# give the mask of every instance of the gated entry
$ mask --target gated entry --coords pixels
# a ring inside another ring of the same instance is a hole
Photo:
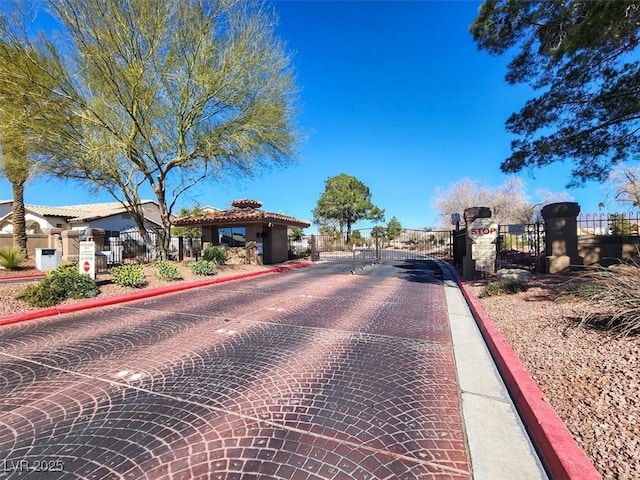
[[[421,259],[429,258],[434,259],[450,260],[452,256],[452,239],[450,231],[431,231],[412,229],[404,229],[398,237],[390,239],[383,228],[374,228],[354,230],[347,242],[346,236],[336,235],[314,235],[312,248],[315,253],[315,260],[350,262],[367,263]]]
[[[500,224],[497,249],[497,268],[518,268],[527,269],[534,272],[539,270],[539,264],[545,248],[545,231],[543,222],[537,222],[529,224],[501,225]]]

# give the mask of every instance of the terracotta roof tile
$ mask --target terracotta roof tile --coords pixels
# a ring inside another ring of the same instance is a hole
[[[276,213],[269,212],[254,208],[232,208],[228,210],[208,213],[207,214],[180,218],[174,221],[174,225],[179,226],[212,225],[218,225],[248,223],[258,223],[271,222],[275,224],[284,224],[288,226],[299,227],[305,228],[310,226],[310,222],[297,218]]]

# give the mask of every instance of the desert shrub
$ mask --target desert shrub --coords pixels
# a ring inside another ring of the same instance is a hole
[[[525,281],[509,279],[510,280],[503,280],[493,281],[489,283],[484,287],[479,296],[482,298],[494,296],[514,294],[525,291],[529,288],[528,284]]]
[[[190,267],[193,274],[197,275],[206,276],[215,275],[217,272],[216,263],[211,261],[205,260],[199,260],[193,263],[192,263]]]
[[[62,264],[57,268],[49,272],[46,277],[37,283],[29,286],[18,295],[17,298],[25,301],[33,306],[42,307],[46,307],[56,305],[69,298],[91,298],[97,296],[99,289],[94,279],[84,274],[79,273],[77,264]]]
[[[0,265],[6,269],[11,270],[15,270],[26,260],[19,247],[15,246],[8,246],[0,249]]]
[[[613,268],[602,268],[584,275],[591,280],[596,286],[592,291],[591,295],[586,298],[586,308],[581,320],[581,324],[610,330],[625,336],[640,333],[640,265],[636,264],[620,265]]]
[[[211,246],[204,249],[202,256],[204,260],[215,262],[218,265],[223,265],[227,260],[227,251],[223,248],[215,246]]]
[[[590,280],[584,277],[580,278],[576,278],[559,285],[558,292],[558,299],[571,301],[580,300],[588,300],[602,291],[603,286]]]
[[[128,287],[139,288],[145,285],[146,281],[144,271],[141,265],[137,264],[124,264],[115,266],[110,271],[113,282],[119,285]]]
[[[79,271],[79,263],[77,262],[64,262],[66,263],[62,263],[53,271],[58,273],[65,272],[69,272],[78,273]]]
[[[179,279],[180,275],[176,264],[172,262],[165,260],[155,262],[154,266],[156,269],[156,275],[160,280],[167,281],[174,281]]]

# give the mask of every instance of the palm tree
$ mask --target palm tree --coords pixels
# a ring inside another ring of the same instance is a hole
[[[0,145],[2,149],[2,155],[0,159],[0,167],[7,179],[11,183],[13,200],[12,207],[13,242],[20,250],[23,255],[27,258],[27,242],[24,197],[24,186],[29,177],[29,162],[27,152],[26,134],[21,129],[7,124],[11,123],[4,111],[0,115],[0,124],[3,128],[0,132]]]
[[[25,184],[33,172],[33,163],[30,156],[42,150],[38,132],[52,117],[46,111],[53,112],[61,106],[56,100],[53,86],[55,82],[53,77],[46,67],[45,57],[38,54],[30,44],[4,41],[0,38],[0,94],[0,171],[12,185],[13,204],[12,209],[13,242],[21,251],[27,257],[27,239],[24,200],[24,192]]]

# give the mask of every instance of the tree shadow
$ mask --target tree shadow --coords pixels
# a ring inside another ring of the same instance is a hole
[[[442,272],[439,265],[434,260],[406,260],[392,265],[399,269],[398,277],[407,281],[412,282],[419,283],[438,284],[442,283],[443,279]]]

